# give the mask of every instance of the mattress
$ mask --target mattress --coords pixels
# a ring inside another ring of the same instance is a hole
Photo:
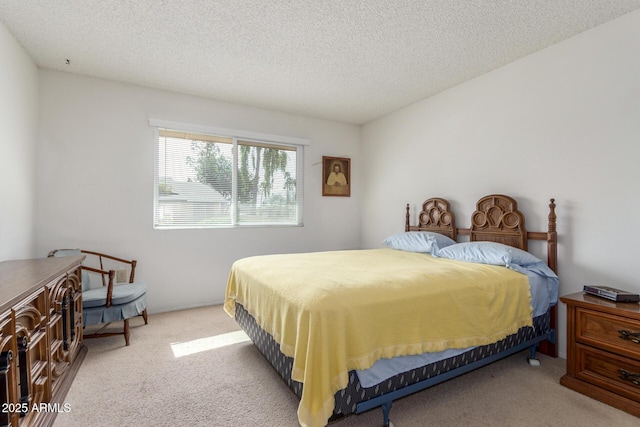
[[[335,393],[334,416],[356,413],[358,404],[382,396],[396,390],[406,387],[446,374],[482,359],[489,358],[531,341],[546,337],[550,330],[550,310],[542,315],[533,318],[533,326],[522,327],[515,333],[492,344],[472,348],[454,356],[444,358],[434,363],[413,368],[395,375],[369,387],[364,387],[361,383],[356,370],[350,371],[348,385],[343,389]],[[280,351],[278,343],[256,323],[255,318],[245,310],[241,304],[237,303],[235,317],[238,323],[252,340],[255,345],[279,374],[293,392],[300,398],[303,390],[303,384],[292,379],[293,358],[286,356]]]

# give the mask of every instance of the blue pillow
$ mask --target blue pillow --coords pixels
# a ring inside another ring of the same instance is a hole
[[[387,238],[383,241],[384,245],[390,248],[395,249],[413,252],[435,254],[442,248],[455,244],[456,242],[447,236],[433,232],[407,232],[394,235]]]
[[[464,242],[442,248],[435,255],[439,257],[456,260],[488,264],[493,265],[500,265],[509,267],[513,264],[521,266],[526,266],[536,264],[542,262],[539,258],[523,250],[496,242]]]
[[[542,262],[544,265],[544,262],[540,259],[528,252],[514,247],[507,246],[507,247],[511,253],[511,264],[516,264],[524,267]]]

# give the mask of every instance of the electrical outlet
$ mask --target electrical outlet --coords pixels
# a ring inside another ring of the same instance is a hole
[[[127,271],[126,269],[124,270],[116,270],[116,283],[122,283],[127,281]]]

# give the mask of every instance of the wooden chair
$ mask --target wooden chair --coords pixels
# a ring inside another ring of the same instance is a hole
[[[102,325],[97,331],[87,334],[83,334],[84,338],[94,338],[118,335],[124,335],[126,346],[129,346],[130,331],[129,320],[134,317],[142,316],[146,325],[148,323],[147,312],[147,285],[142,282],[135,282],[135,276],[136,260],[128,260],[97,252],[78,249],[57,249],[50,252],[48,257],[72,256],[85,255],[86,258],[82,266],[82,289],[83,327],[95,325]],[[105,331],[111,322],[124,321],[123,331]],[[92,286],[91,277],[97,275],[101,276],[101,286]],[[116,268],[106,269],[105,265]],[[113,283],[118,281],[126,283]]]

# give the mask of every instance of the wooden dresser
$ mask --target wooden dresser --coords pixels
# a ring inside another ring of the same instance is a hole
[[[640,417],[640,305],[636,303],[617,303],[580,292],[559,298],[567,305],[567,373],[559,380],[562,385]]]
[[[71,410],[64,398],[87,351],[82,342],[82,302],[80,266],[85,256],[77,256],[0,262],[0,426],[43,426],[52,425],[57,413]]]

